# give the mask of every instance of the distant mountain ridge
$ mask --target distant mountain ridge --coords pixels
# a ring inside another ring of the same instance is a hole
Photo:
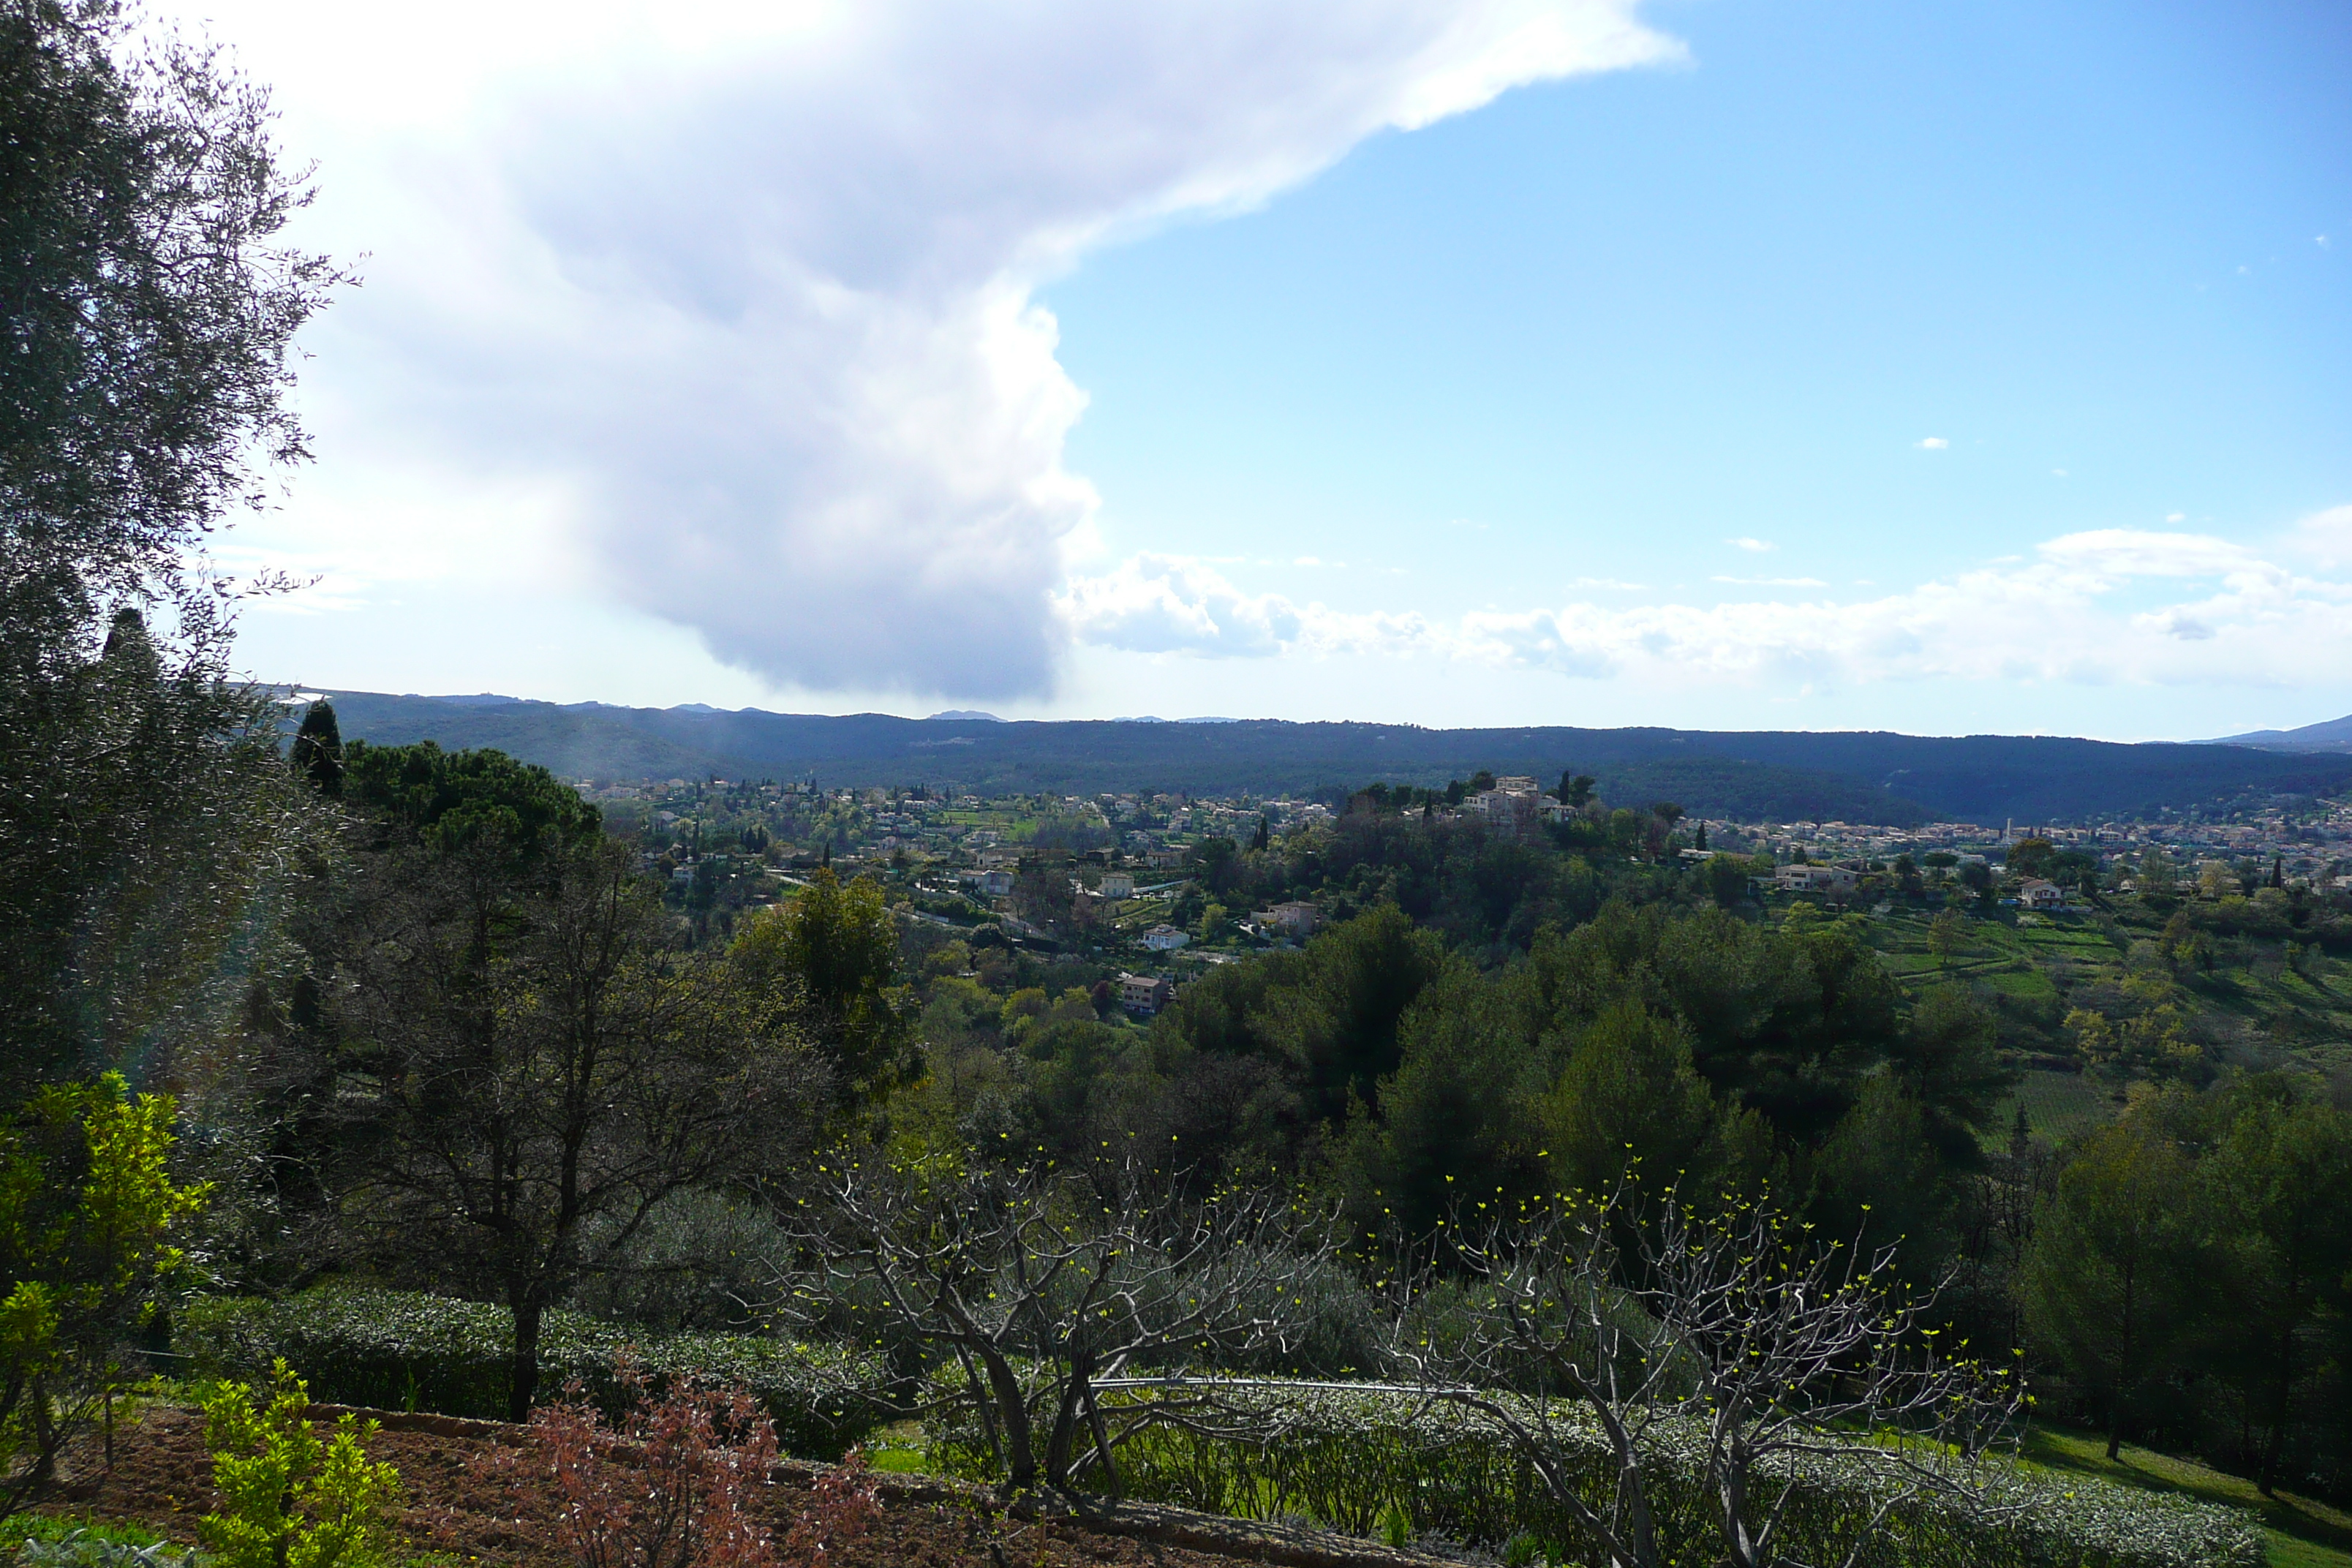
[[[2285,731],[2267,730],[2223,738],[2211,743],[2311,753],[2352,752],[2352,715]]]
[[[1920,737],[1874,731],[1684,731],[1655,728],[1588,729],[1556,726],[1448,730],[1358,722],[1063,721],[800,715],[689,706],[666,710],[332,691],[344,736],[393,744],[431,738],[446,747],[494,747],[572,778],[805,778],[850,786],[930,784],[990,793],[1156,789],[1201,795],[1289,795],[1375,781],[1439,785],[1483,768],[1555,782],[1566,768],[1595,775],[1604,798],[1639,805],[1669,798],[1701,815],[1748,819],[1913,823],[1936,818],[1987,824],[2073,822],[2352,788],[2352,759],[2238,745],[2110,742],[2049,737]]]

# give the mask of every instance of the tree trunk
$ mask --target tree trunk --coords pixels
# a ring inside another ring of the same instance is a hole
[[[2265,1498],[2274,1497],[2274,1487],[2284,1447],[2284,1433],[2292,1414],[2294,1378],[2294,1330],[2290,1327],[2281,1337],[2278,1349],[2279,1369],[2275,1395],[2258,1479],[2258,1492]]]
[[[1008,1492],[1016,1493],[1034,1489],[1037,1479],[1032,1433],[1025,1399],[1018,1379],[1003,1358],[992,1348],[982,1346],[973,1350],[983,1364],[997,1411],[1003,1422]]]
[[[507,1419],[519,1425],[530,1421],[539,1373],[539,1352],[543,1306],[534,1299],[520,1296],[513,1300],[514,1339]]]

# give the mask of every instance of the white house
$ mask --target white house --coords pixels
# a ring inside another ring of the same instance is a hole
[[[961,874],[965,882],[985,897],[997,898],[1009,896],[1016,880],[1013,871],[1000,868],[979,871],[967,871]]]
[[[1173,951],[1188,944],[1191,939],[1186,932],[1171,925],[1161,924],[1150,929],[1140,938],[1142,945],[1148,950],[1157,952]]]
[[[1815,864],[1792,864],[1777,868],[1774,874],[1775,889],[1785,891],[1814,891],[1835,894],[1852,891],[1859,881],[1859,873],[1851,868]]]
[[[1098,890],[1100,898],[1109,900],[1123,900],[1135,896],[1135,879],[1131,873],[1124,871],[1110,871],[1103,875]]]
[[[1303,939],[1320,928],[1323,921],[1322,911],[1313,903],[1301,900],[1294,900],[1277,904],[1268,910],[1253,912],[1252,922],[1263,930],[1277,931],[1295,939]]]
[[[2063,889],[2044,879],[2028,878],[2019,885],[2016,895],[2022,907],[2039,910],[2062,909],[2065,901],[2065,894]]]

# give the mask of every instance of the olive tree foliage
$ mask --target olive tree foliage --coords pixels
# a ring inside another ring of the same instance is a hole
[[[1439,1331],[1412,1304],[1430,1290],[1430,1275],[1401,1271],[1392,1356],[1433,1397],[1476,1410],[1507,1434],[1557,1505],[1580,1523],[1604,1561],[1622,1568],[1648,1568],[1667,1561],[1658,1528],[1659,1484],[1668,1474],[1695,1475],[1729,1568],[1769,1568],[1783,1563],[1780,1531],[1803,1456],[1831,1458],[1853,1474],[1875,1511],[1855,1539],[1857,1554],[1891,1512],[1924,1497],[1961,1508],[1979,1507],[1971,1472],[1976,1459],[2012,1440],[2024,1394],[2011,1368],[1986,1366],[1939,1346],[1930,1297],[1897,1283],[1893,1247],[1864,1253],[1760,1204],[1734,1199],[1699,1209],[1673,1191],[1650,1203],[1629,1183],[1597,1199],[1573,1194],[1493,1207],[1454,1223],[1438,1244],[1462,1279],[1459,1306]],[[1576,1462],[1596,1424],[1612,1458],[1614,1487],[1597,1500],[1579,1491]]]
[[[268,469],[303,456],[302,434],[283,397],[291,379],[291,337],[343,275],[275,239],[307,195],[305,173],[282,170],[271,142],[267,99],[209,50],[168,37],[141,41],[112,0],[0,0],[0,1054],[12,1096],[31,1082],[168,1047],[247,921],[294,804],[268,769],[276,721],[270,703],[225,679],[236,587],[202,563],[205,535],[238,510],[264,503]]]
[[[1008,1492],[1074,1489],[1082,1482],[1118,1494],[1118,1448],[1150,1426],[1183,1422],[1216,1428],[1225,1417],[1211,1390],[1113,1406],[1097,1397],[1102,1384],[1140,1373],[1222,1366],[1285,1352],[1298,1325],[1283,1305],[1332,1255],[1328,1221],[1276,1189],[1224,1189],[1199,1201],[1174,1200],[1167,1175],[1128,1158],[1080,1174],[1036,1163],[906,1163],[870,1152],[843,1154],[821,1166],[814,1189],[782,1207],[798,1258],[782,1271],[780,1313],[806,1319],[856,1312],[877,1339],[911,1338],[954,1360],[962,1375],[951,1396],[974,1416]]]

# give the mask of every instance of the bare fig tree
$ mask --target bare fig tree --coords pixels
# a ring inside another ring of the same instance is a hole
[[[825,1164],[817,1192],[792,1203],[784,1218],[802,1256],[782,1271],[783,1315],[813,1316],[849,1307],[884,1319],[875,1330],[913,1338],[953,1355],[964,1373],[962,1391],[1009,1491],[1073,1491],[1084,1479],[1118,1496],[1117,1448],[1144,1427],[1206,1415],[1215,1404],[1210,1389],[1108,1408],[1096,1397],[1103,1380],[1285,1353],[1292,1329],[1281,1310],[1303,1276],[1330,1257],[1329,1222],[1279,1191],[1228,1189],[1192,1203],[1175,1198],[1176,1184],[1130,1160],[1073,1173],[1045,1162],[1017,1165],[900,1164],[877,1152]]]
[[[1578,1523],[1615,1568],[1652,1568],[1679,1555],[1660,1527],[1661,1481],[1670,1465],[1680,1491],[1696,1484],[1721,1562],[1732,1568],[1783,1568],[1780,1526],[1809,1477],[1865,1501],[1844,1565],[1851,1568],[1895,1510],[1921,1501],[1964,1512],[1993,1510],[1976,1462],[2013,1440],[2024,1396],[2016,1373],[1945,1352],[1931,1312],[1934,1298],[1897,1283],[1891,1246],[1865,1253],[1759,1203],[1702,1214],[1674,1193],[1646,1204],[1628,1186],[1599,1200],[1566,1194],[1451,1230],[1442,1240],[1466,1279],[1462,1311],[1436,1330],[1427,1310],[1399,1312],[1393,1353],[1439,1399],[1475,1410],[1508,1436],[1559,1510]],[[1611,1476],[1591,1492],[1577,1484],[1595,1449],[1596,1430]]]

